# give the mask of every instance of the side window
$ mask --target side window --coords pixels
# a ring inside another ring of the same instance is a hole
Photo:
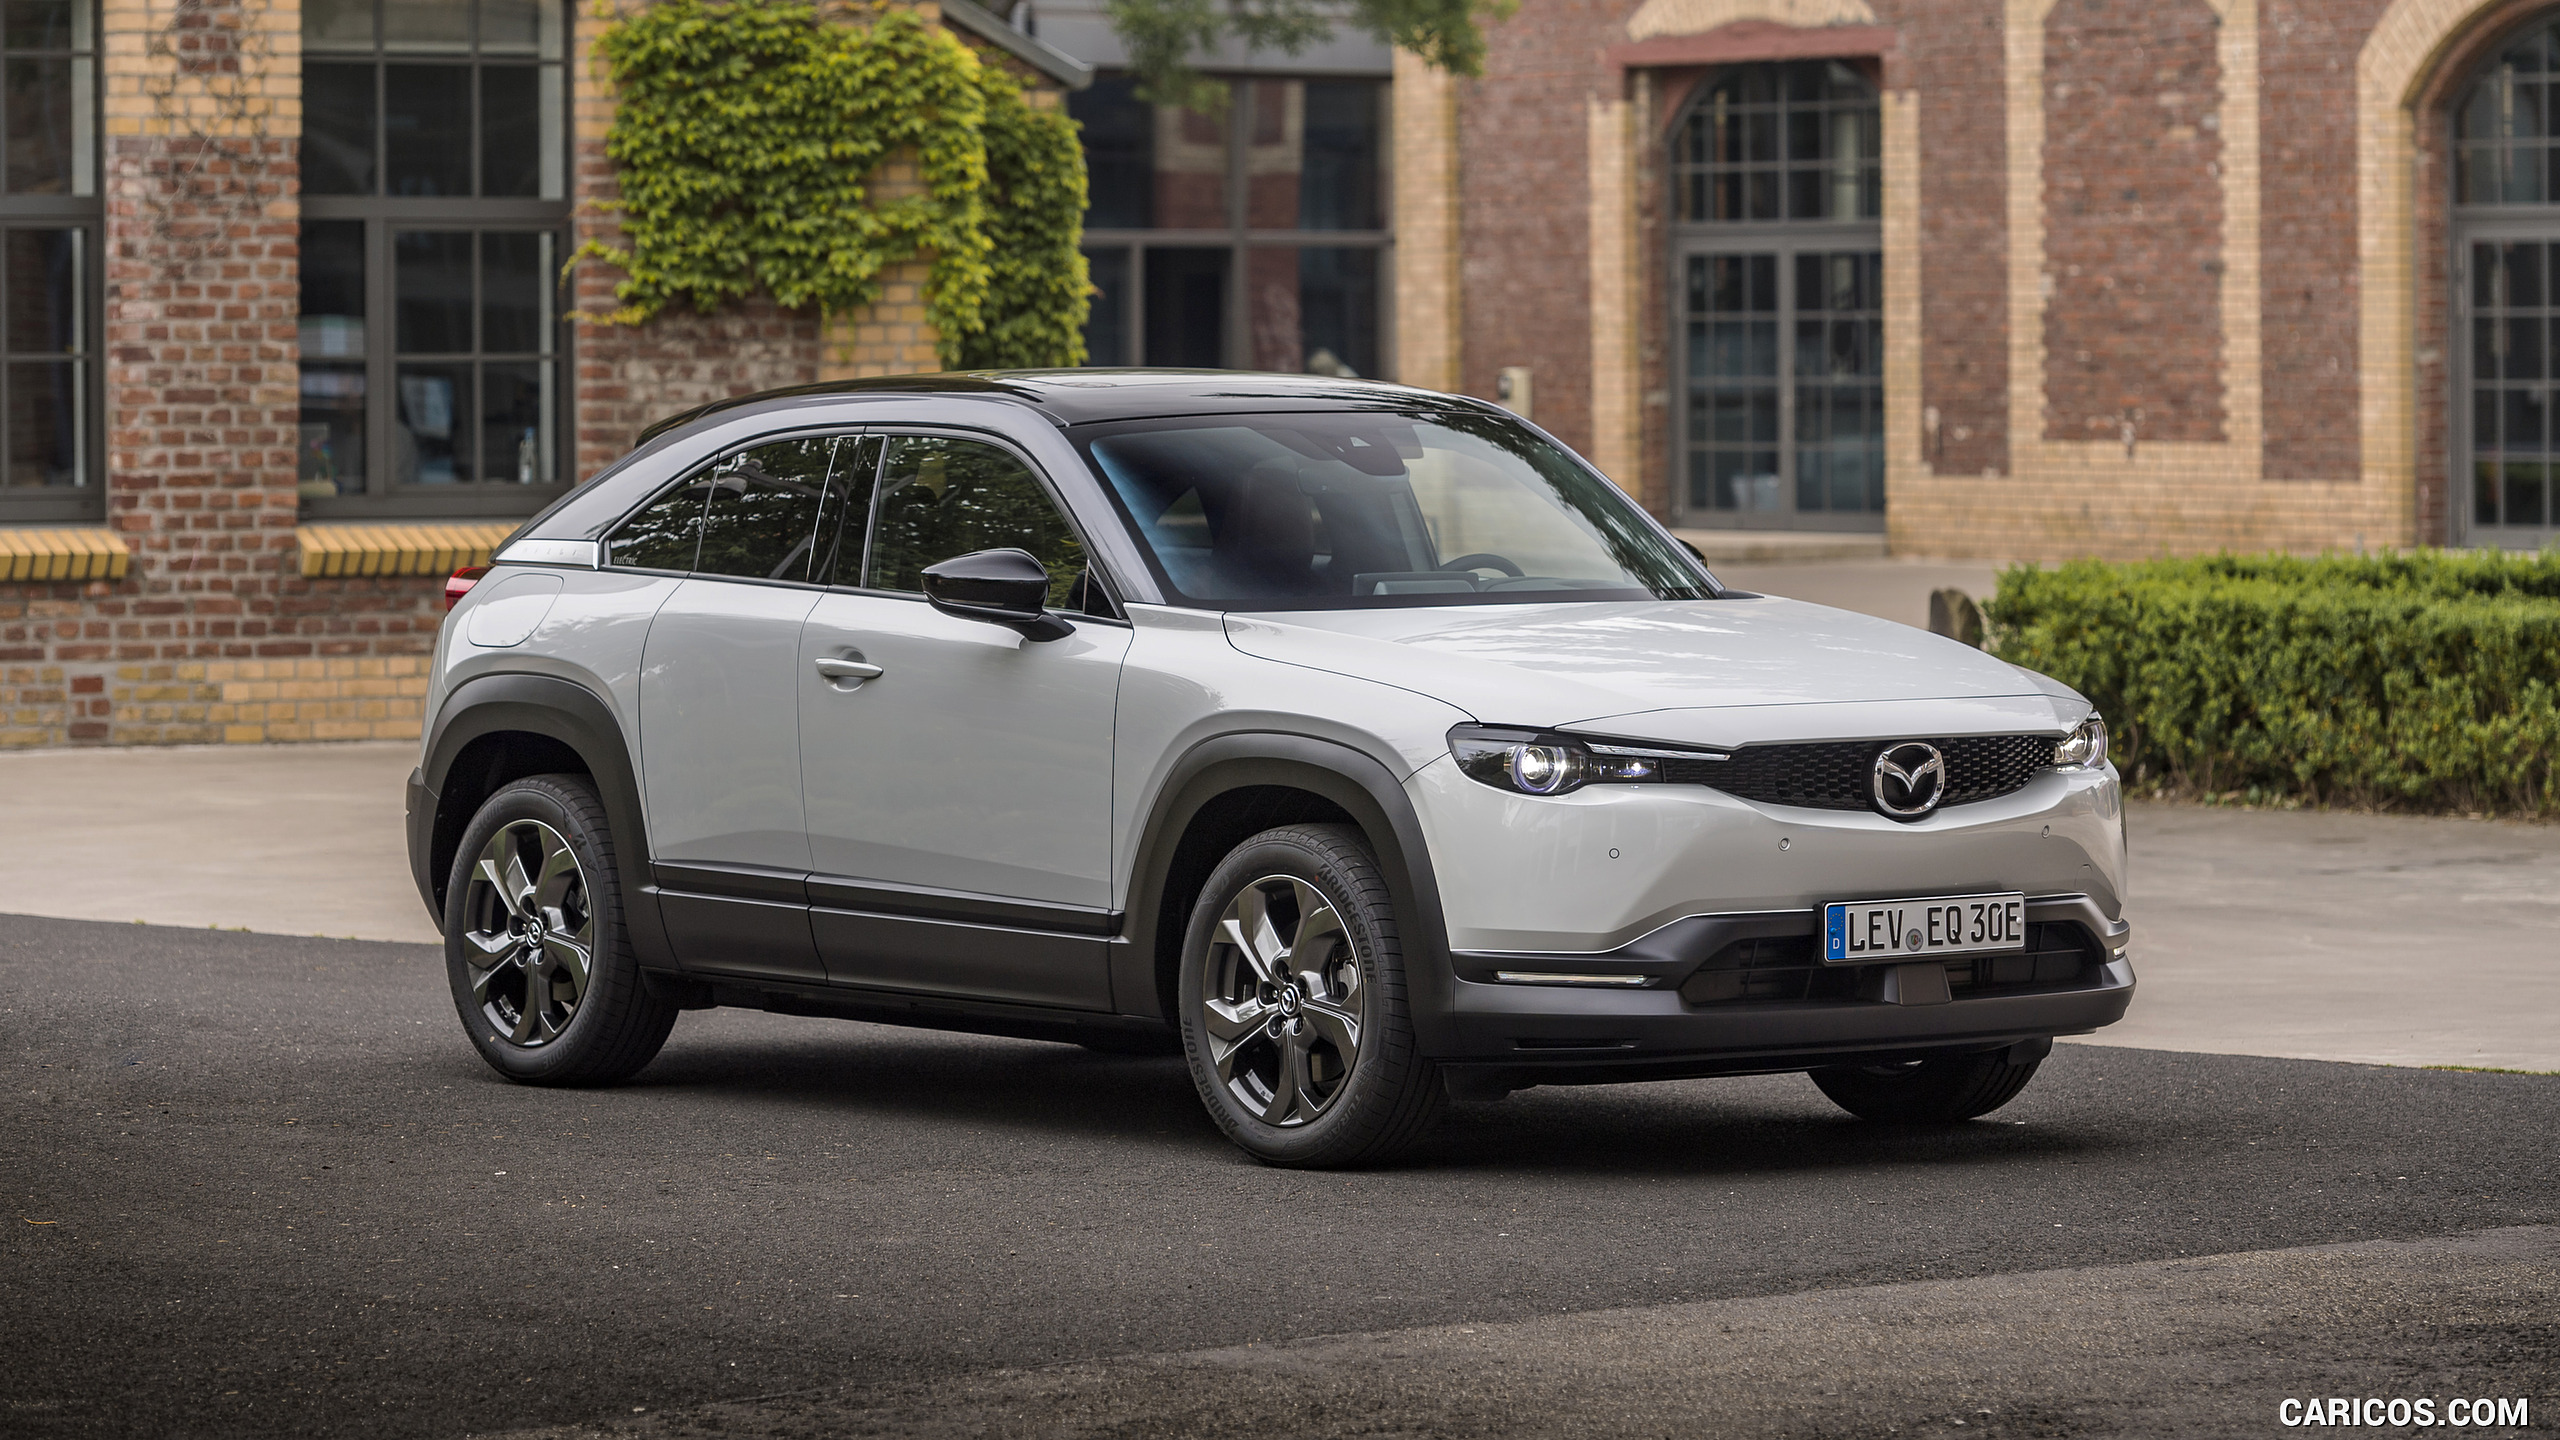
[[[708,472],[708,502],[698,559],[692,568],[699,574],[804,582],[812,576],[812,554],[820,542],[820,520],[826,505],[831,471],[840,448],[850,448],[837,436],[799,438],[764,445],[725,457]]]
[[[1050,605],[1059,608],[1080,608],[1087,560],[1082,545],[1030,470],[1005,450],[983,442],[935,437],[894,437],[882,470],[868,575],[871,588],[920,592],[922,570],[943,560],[985,549],[1019,547],[1038,558],[1051,576]]]
[[[693,569],[708,489],[705,476],[695,475],[678,484],[626,521],[608,541],[609,562],[616,567],[685,572]]]

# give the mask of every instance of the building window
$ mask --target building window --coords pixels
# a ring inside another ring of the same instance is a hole
[[[1085,238],[1096,295],[1086,336],[1091,364],[1197,367],[1376,376],[1387,364],[1383,296],[1389,238],[1381,177],[1386,141],[1386,85],[1377,80],[1236,77],[1223,117],[1153,106],[1137,100],[1130,77],[1107,76],[1069,98],[1071,114],[1083,124],[1091,188]]]
[[[2560,18],[2524,31],[2493,56],[2471,83],[2454,113],[2454,225],[2457,325],[2470,333],[2456,344],[2455,489],[2469,544],[2536,549],[2560,534],[2560,428],[2554,425],[2555,388],[2560,386],[2560,302],[2552,287],[2560,272],[2560,146],[2548,105],[2560,100]]]
[[[0,520],[93,519],[103,513],[98,356],[98,246],[101,212],[98,196],[96,16],[89,0],[14,0],[0,7],[0,76],[5,76],[5,104],[0,104]]]
[[[545,504],[568,479],[567,344],[560,273],[567,247],[567,0],[305,0],[303,83],[299,482],[306,512],[316,516],[525,512]]]
[[[1676,504],[1687,524],[1874,530],[1882,526],[1884,483],[1879,107],[1874,85],[1849,63],[1813,61],[1734,67],[1709,82],[1675,130],[1669,163],[1675,204],[1672,236],[1683,403],[1675,415],[1675,450],[1684,464]]]

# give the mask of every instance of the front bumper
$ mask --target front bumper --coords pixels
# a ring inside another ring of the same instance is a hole
[[[1812,956],[1818,910],[1687,916],[1615,950],[1595,953],[1456,952],[1441,1061],[1508,1072],[1517,1084],[1782,1071],[2008,1045],[2019,1041],[2092,1031],[2123,1017],[2134,989],[2127,922],[2109,918],[2091,897],[2073,893],[2029,900],[2030,949],[2020,955],[1864,966],[1826,966]],[[1505,981],[1503,975],[1572,975],[1576,984]]]

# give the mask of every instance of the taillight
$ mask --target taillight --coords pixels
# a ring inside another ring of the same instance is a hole
[[[466,595],[491,568],[487,566],[468,566],[455,570],[444,585],[444,601],[448,612]]]

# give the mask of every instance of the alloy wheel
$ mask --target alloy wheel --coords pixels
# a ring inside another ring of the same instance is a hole
[[[1244,1111],[1277,1128],[1297,1127],[1322,1117],[1343,1094],[1360,1059],[1363,1000],[1358,956],[1338,909],[1317,888],[1294,876],[1272,875],[1243,886],[1221,916],[1205,958],[1201,1014],[1213,1071]]]
[[[539,820],[521,819],[507,823],[493,835],[472,867],[465,907],[470,995],[497,1034],[518,1047],[535,1048],[553,1041],[567,1029],[587,991],[591,974],[595,920],[585,872],[564,836]]]

